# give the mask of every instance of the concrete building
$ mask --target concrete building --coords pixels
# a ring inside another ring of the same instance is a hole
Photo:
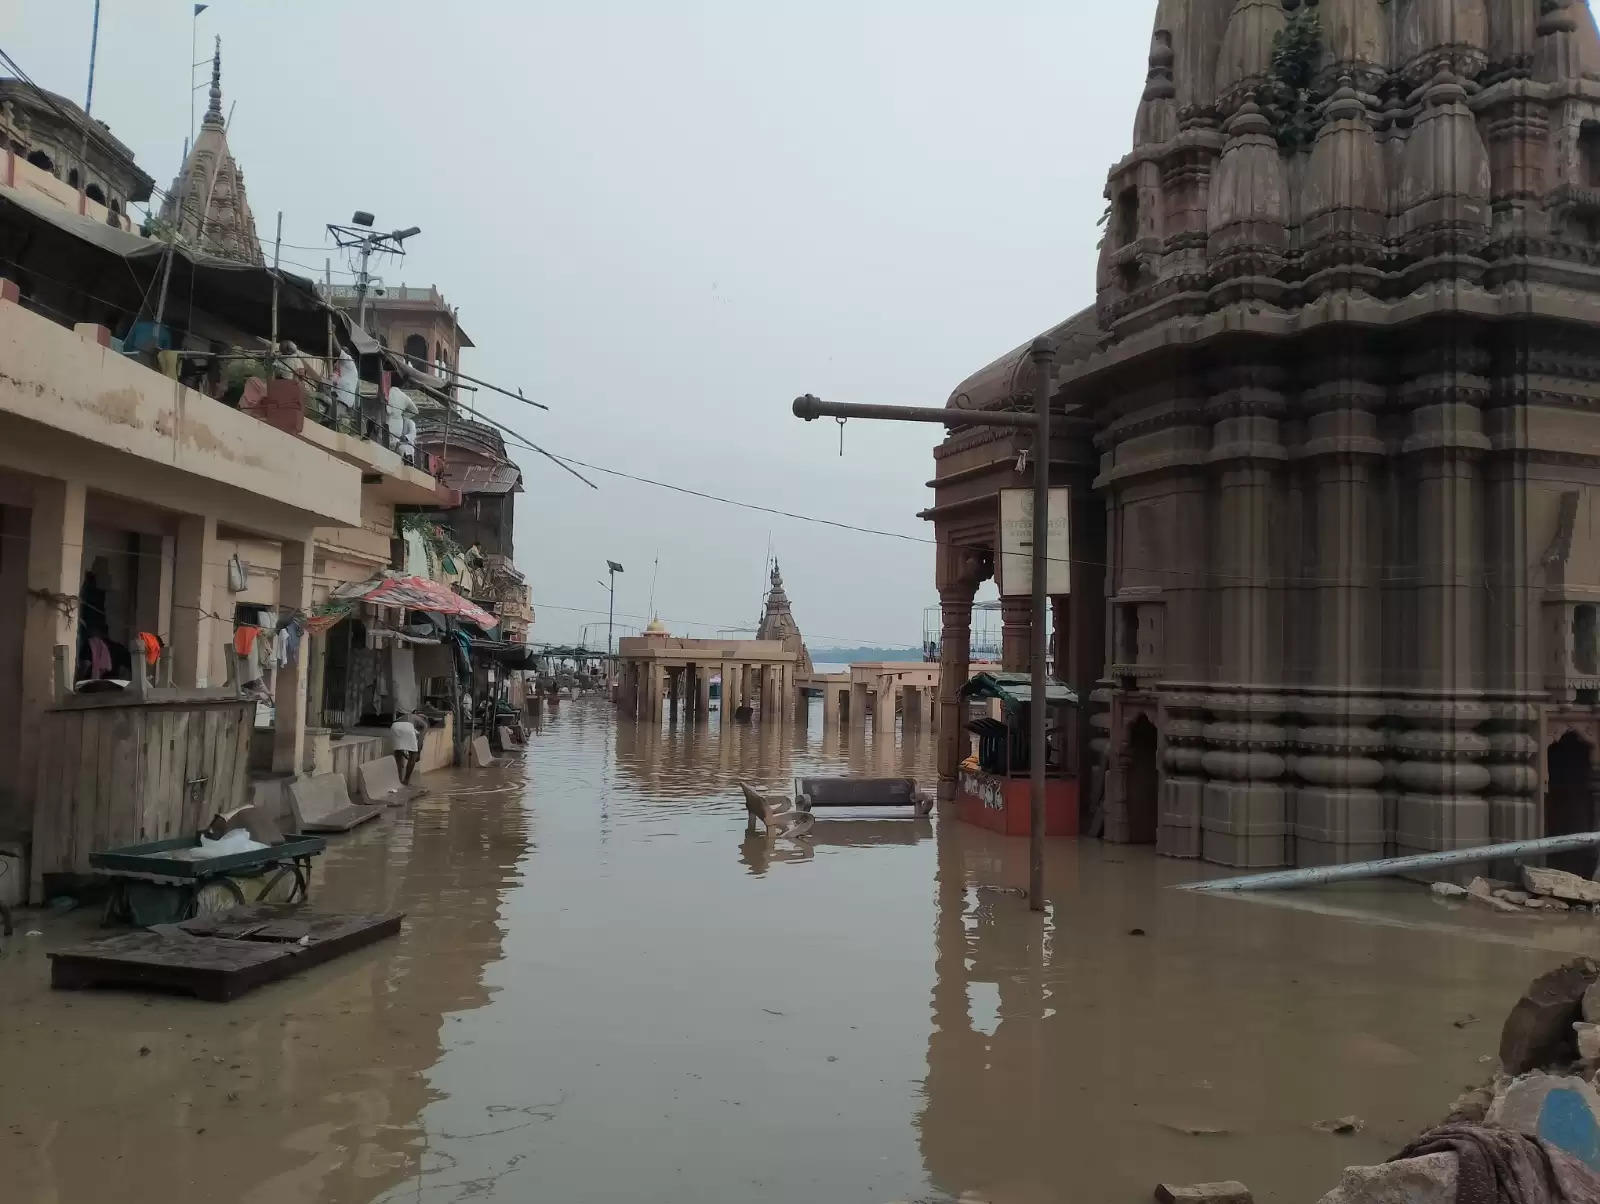
[[[681,707],[687,719],[706,723],[710,714],[710,688],[714,677],[720,677],[720,714],[723,725],[733,723],[742,707],[750,707],[754,718],[763,723],[794,721],[797,696],[798,654],[778,640],[715,640],[674,638],[659,620],[652,620],[643,634],[618,640],[618,711],[642,722],[658,722],[665,715],[676,721]]]
[[[1593,343],[1600,320],[1600,272],[1595,259],[1600,165],[1600,41],[1588,6],[1575,0],[1320,0],[1160,0],[1130,154],[1111,169],[1096,304],[1044,333],[1056,356],[1051,378],[1038,381],[1025,344],[957,387],[951,407],[1031,406],[1042,391],[1061,414],[1049,452],[1053,482],[1072,491],[1073,594],[1053,600],[1059,667],[1093,707],[1108,839],[1152,842],[1165,854],[1243,866],[1304,865],[1472,845],[1597,826],[1591,773],[1599,737],[1600,424]],[[980,429],[955,433],[936,450],[936,525],[946,667],[963,664],[972,593],[993,570],[997,489],[1027,483],[1014,469],[1027,437]],[[1026,644],[1027,607],[1007,604],[1007,667]],[[948,787],[963,749],[947,723],[940,778]],[[958,683],[946,674],[946,717]]]
[[[378,286],[367,290],[365,326],[389,349],[406,354],[412,364],[431,377],[439,390],[459,401],[454,374],[460,370],[460,351],[476,346],[459,323],[459,309],[451,307],[435,286],[411,287],[402,283],[398,286]],[[362,301],[354,287],[339,286],[332,289],[329,298],[333,304],[354,314]]]
[[[129,203],[149,201],[153,190],[153,179],[135,164],[133,152],[68,98],[36,89],[22,79],[0,79],[0,148],[6,156],[4,186],[42,193],[83,216],[126,230],[132,229],[127,211]]]

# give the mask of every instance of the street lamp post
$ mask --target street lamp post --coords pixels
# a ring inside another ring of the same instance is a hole
[[[1031,561],[1032,638],[1031,642],[1032,696],[1030,706],[1030,865],[1029,898],[1031,910],[1043,911],[1043,848],[1046,779],[1047,599],[1050,408],[1048,403],[1054,348],[1042,337],[1031,346],[1029,356],[1035,368],[1034,413],[958,410],[942,408],[831,403],[806,394],[793,403],[793,414],[808,421],[821,417],[852,418],[939,423],[950,427],[979,426],[1026,428],[1034,431],[1034,472]]]
[[[608,659],[614,655],[613,636],[615,575],[624,571],[623,566],[617,562],[608,560],[610,602],[608,606]],[[608,662],[608,674],[610,671],[610,666]]]
[[[365,329],[368,296],[373,280],[368,271],[369,259],[375,252],[404,255],[404,241],[420,233],[420,228],[415,226],[386,233],[373,230],[374,218],[370,212],[358,211],[353,216],[351,226],[328,224],[327,229],[333,236],[337,246],[358,251],[360,264],[356,277],[357,325]]]

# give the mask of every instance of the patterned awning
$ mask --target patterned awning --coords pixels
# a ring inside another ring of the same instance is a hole
[[[421,577],[399,575],[387,572],[381,576],[364,582],[341,585],[332,591],[329,600],[362,601],[377,605],[428,611],[461,618],[486,629],[494,627],[497,621],[494,616],[444,585]]]

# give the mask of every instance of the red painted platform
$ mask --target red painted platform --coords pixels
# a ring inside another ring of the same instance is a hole
[[[1027,777],[1002,777],[977,771],[964,771],[960,775],[956,800],[956,815],[959,820],[1005,835],[1028,836],[1030,827],[1030,783]],[[1074,778],[1053,777],[1046,780],[1046,836],[1076,838],[1080,831],[1078,781]]]

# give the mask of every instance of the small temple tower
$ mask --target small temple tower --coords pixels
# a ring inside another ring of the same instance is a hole
[[[774,560],[771,575],[771,586],[767,597],[765,611],[758,628],[757,640],[780,640],[786,651],[798,653],[799,659],[796,672],[805,677],[813,672],[812,661],[792,612],[789,600],[784,589],[778,563]]]
[[[264,263],[245,188],[244,177],[228,147],[225,120],[222,109],[220,37],[216,40],[208,107],[198,134],[161,210],[161,221],[176,224],[179,237],[190,246],[221,257],[254,264]]]

